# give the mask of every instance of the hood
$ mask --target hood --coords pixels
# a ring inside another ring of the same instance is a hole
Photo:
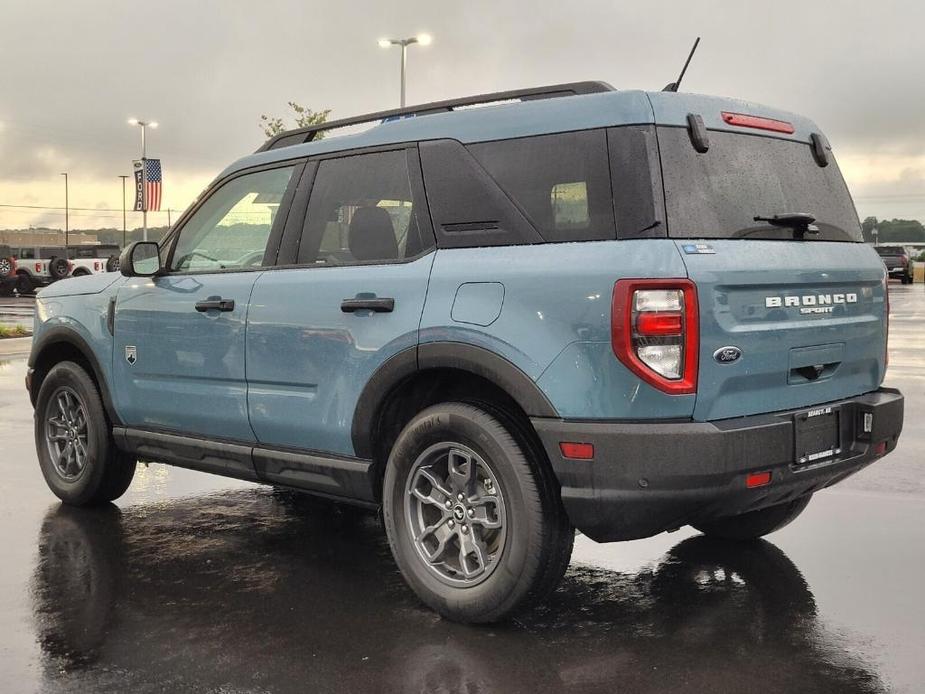
[[[40,290],[36,296],[40,299],[68,296],[98,294],[111,286],[118,280],[124,279],[122,274],[118,272],[108,272],[103,274],[74,277],[58,281]]]

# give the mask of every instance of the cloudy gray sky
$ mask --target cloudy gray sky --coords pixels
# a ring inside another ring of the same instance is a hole
[[[602,79],[618,87],[657,89],[675,77],[695,34],[703,35],[701,46],[685,80],[684,90],[742,97],[810,115],[828,132],[862,214],[925,219],[925,5],[914,1],[816,2],[809,0],[675,2],[610,0],[530,3],[515,1],[424,2],[276,0],[154,0],[147,2],[88,0],[0,0],[0,205],[63,206],[63,171],[69,171],[71,207],[121,208],[120,174],[129,173],[131,159],[137,156],[139,132],[125,123],[129,115],[159,120],[161,127],[150,135],[149,156],[161,156],[165,172],[165,206],[181,210],[223,166],[260,145],[259,114],[285,114],[288,99],[343,116],[395,106],[398,98],[398,50],[378,48],[377,37],[431,33],[433,45],[409,49],[409,103],[563,81]],[[0,207],[0,228],[62,222],[57,211]],[[121,224],[121,214],[77,211],[71,227]]]

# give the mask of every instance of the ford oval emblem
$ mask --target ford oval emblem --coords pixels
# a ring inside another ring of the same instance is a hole
[[[742,353],[738,347],[734,346],[726,346],[718,349],[714,352],[713,357],[715,361],[721,364],[726,364],[735,362],[741,357]]]

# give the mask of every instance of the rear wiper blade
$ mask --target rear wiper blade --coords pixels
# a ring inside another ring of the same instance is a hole
[[[807,213],[783,213],[770,216],[754,216],[753,220],[759,222],[765,222],[773,226],[783,228],[791,228],[794,232],[794,238],[801,239],[806,233],[817,234],[821,230],[813,223],[817,220],[814,215]]]

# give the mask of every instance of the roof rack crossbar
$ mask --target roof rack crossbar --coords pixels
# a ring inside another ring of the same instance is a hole
[[[351,117],[282,132],[269,139],[256,151],[261,152],[282,147],[311,142],[318,132],[394,118],[428,115],[443,112],[450,112],[457,108],[515,99],[525,100],[535,100],[606,92],[615,90],[611,85],[600,81],[584,81],[505,91],[422,104],[403,108],[393,109]]]

